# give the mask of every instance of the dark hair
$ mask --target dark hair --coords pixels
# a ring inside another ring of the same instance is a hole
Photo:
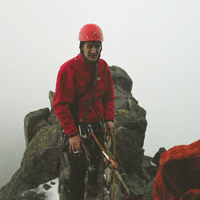
[[[85,42],[84,41],[80,41],[79,48],[81,49],[84,45]]]

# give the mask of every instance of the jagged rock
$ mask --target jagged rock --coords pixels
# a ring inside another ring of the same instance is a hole
[[[167,150],[163,147],[161,147],[160,149],[159,147],[158,153],[157,151],[152,160],[152,162],[158,167],[159,167],[159,163],[161,155],[161,154],[165,152]]]
[[[51,111],[47,108],[32,112],[25,117],[24,124],[26,143],[27,146],[22,160],[20,168],[7,185],[0,190],[0,200],[18,200],[19,197],[22,197],[23,191],[27,191],[25,195],[29,195],[27,190],[36,188],[40,184],[47,182],[58,177],[60,181],[59,187],[60,199],[65,200],[68,190],[68,184],[70,169],[67,155],[62,156],[63,142],[61,139],[62,129],[59,120],[54,114],[52,105],[55,93],[50,90],[49,95]],[[130,173],[129,176],[131,184],[137,194],[144,194],[145,183],[151,181],[147,177],[147,170],[141,170],[142,163],[144,155],[143,145],[147,123],[146,120],[146,111],[138,105],[138,101],[131,95],[132,85],[132,81],[125,71],[119,67],[113,65],[110,69],[113,77],[115,93],[116,98],[115,103],[116,121],[115,119],[117,151],[121,158],[125,170]],[[120,182],[116,179],[115,186],[115,199],[120,200],[124,199],[124,195],[122,194]],[[91,197],[86,193],[85,195],[87,200],[93,200],[102,199],[101,194],[96,197]],[[110,157],[113,157],[109,150],[112,146],[109,139],[109,141],[106,148]],[[109,194],[105,192],[105,200],[110,200]],[[141,173],[145,174],[143,181]],[[43,198],[41,195],[41,197],[37,196],[35,198]],[[60,156],[62,157],[61,162],[60,161]],[[108,191],[112,187],[108,187]]]
[[[110,67],[111,75],[112,73],[114,87],[119,88],[117,89],[121,92],[119,93],[124,93],[125,95],[126,97],[126,95],[132,97],[131,93],[130,95],[132,88],[132,84],[133,84],[132,80],[125,71],[121,68],[113,65],[113,66]],[[114,94],[117,94],[117,90],[116,93]]]
[[[13,198],[16,195],[23,192],[24,191],[28,189],[34,188],[38,186],[37,185],[36,183],[32,184],[24,182],[24,181],[21,177],[21,167],[13,176],[10,181],[10,182],[6,184],[2,189],[1,187],[0,194],[0,200],[9,200]]]
[[[58,188],[59,192],[60,200],[66,200],[66,196],[67,196],[71,195],[69,193],[69,184],[70,168],[67,154],[68,153],[64,152],[61,158],[60,168],[59,177],[59,186]]]
[[[153,180],[145,186],[144,190],[144,194],[142,199],[145,200],[154,200],[153,197],[153,189],[154,191],[153,184],[154,180]]]
[[[58,169],[60,161],[60,157],[62,150],[62,141],[61,139],[62,135],[61,131],[57,125],[53,125],[55,126],[46,126],[39,130],[35,136],[31,141],[25,151],[21,164],[21,169],[22,173],[21,175],[24,181],[28,182],[29,183],[33,183],[40,184],[49,181],[58,177]]]
[[[129,110],[127,110],[119,109],[115,111],[116,115],[115,120],[115,126],[118,127],[122,126],[131,130],[134,130],[138,132],[138,134],[142,136],[142,137],[144,141],[144,135],[146,130],[147,122],[145,118],[146,117],[146,113],[145,110],[136,104],[131,100],[129,99],[131,103],[128,105],[130,106]]]
[[[145,156],[144,155],[142,164],[141,168],[142,166],[141,171],[142,169],[141,177],[147,181],[148,184],[152,179],[154,179],[156,174],[158,170],[157,166],[152,162],[152,158],[149,156]]]
[[[147,123],[146,119],[145,118],[146,114],[145,110],[138,105],[132,100],[128,99],[127,101],[129,106],[128,105],[128,110],[121,110],[123,109],[116,110],[116,116],[115,120],[116,134],[117,150],[122,160],[124,167],[127,172],[131,172],[138,173],[142,163],[144,152],[143,148],[142,150],[144,140]]]
[[[144,150],[136,145],[137,143],[137,136],[135,132],[128,129],[122,128],[124,127],[119,127],[116,131],[116,143],[117,151],[122,161],[125,171],[126,171],[130,173],[132,172],[137,173],[139,172],[142,162],[144,151]]]
[[[48,119],[48,118],[50,115],[49,108],[44,108],[46,109],[41,109],[36,112],[31,112],[25,116],[24,123],[24,127],[25,135],[26,145],[30,144],[29,143],[37,132],[40,126],[41,129],[42,127],[47,125]],[[42,120],[43,122],[44,123],[40,124],[36,129],[36,127]],[[45,124],[44,122],[45,120],[46,122]]]
[[[28,189],[32,189],[37,187],[38,185],[46,182],[56,178],[59,174],[60,154],[61,156],[62,148],[61,131],[57,125],[52,126],[46,126],[40,129],[28,145],[26,149],[21,163],[21,167],[11,180],[5,187],[0,190],[0,200],[9,200],[16,195]]]
[[[145,180],[144,180],[139,177],[140,176],[134,173],[129,173],[128,175],[127,173],[131,186],[132,192],[134,192],[134,194],[139,195],[139,194],[143,196],[144,194],[144,188],[146,185],[146,184]]]
[[[50,125],[55,125],[53,124],[59,125],[62,130],[62,127],[61,126],[58,118],[53,111],[53,99],[55,95],[55,92],[51,91],[49,91],[49,95],[51,110],[51,114],[49,118],[48,117],[48,121]]]
[[[55,94],[53,91],[49,91],[49,97],[51,109],[53,112],[53,101]]]
[[[133,83],[131,79],[128,75],[122,68],[115,66],[111,66],[110,69],[113,79],[114,88],[115,92],[116,99],[115,100],[115,110],[120,109],[124,109],[126,110],[128,106],[127,98],[128,98],[132,99],[137,105],[138,101],[132,96],[131,92]]]

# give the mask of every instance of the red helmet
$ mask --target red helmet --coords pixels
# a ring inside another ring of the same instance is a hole
[[[79,33],[79,41],[101,41],[102,43],[103,39],[103,33],[100,27],[94,24],[87,24],[85,25],[84,25],[81,29]]]

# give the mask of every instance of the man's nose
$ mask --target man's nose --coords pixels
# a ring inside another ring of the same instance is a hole
[[[95,54],[96,53],[96,49],[94,45],[91,49],[91,53]]]

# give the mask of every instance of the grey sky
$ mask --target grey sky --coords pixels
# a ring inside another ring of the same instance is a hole
[[[1,95],[0,104],[1,114],[0,125],[1,129],[0,140],[0,167],[1,171],[0,178],[0,187],[7,183],[19,166],[25,147],[25,143],[23,127],[23,122],[25,115],[32,111],[42,108],[49,107],[48,92],[55,89],[57,73],[61,64],[79,53],[78,33],[81,27],[88,23],[96,23],[102,28],[104,35],[102,58],[106,60],[109,65],[116,65],[126,70],[134,82],[132,92],[134,97],[139,101],[139,105],[146,109],[148,124],[144,148],[146,155],[152,156],[162,146],[169,148],[175,145],[188,144],[199,139],[200,97],[199,89],[200,85],[199,77],[200,71],[200,0],[170,0],[166,1],[154,0],[120,0],[95,1],[87,0],[76,0],[72,1],[64,0],[57,1],[53,0],[42,0],[38,1],[28,0],[7,0],[0,2],[0,22],[1,26],[0,37],[0,66],[1,70],[0,77]]]

